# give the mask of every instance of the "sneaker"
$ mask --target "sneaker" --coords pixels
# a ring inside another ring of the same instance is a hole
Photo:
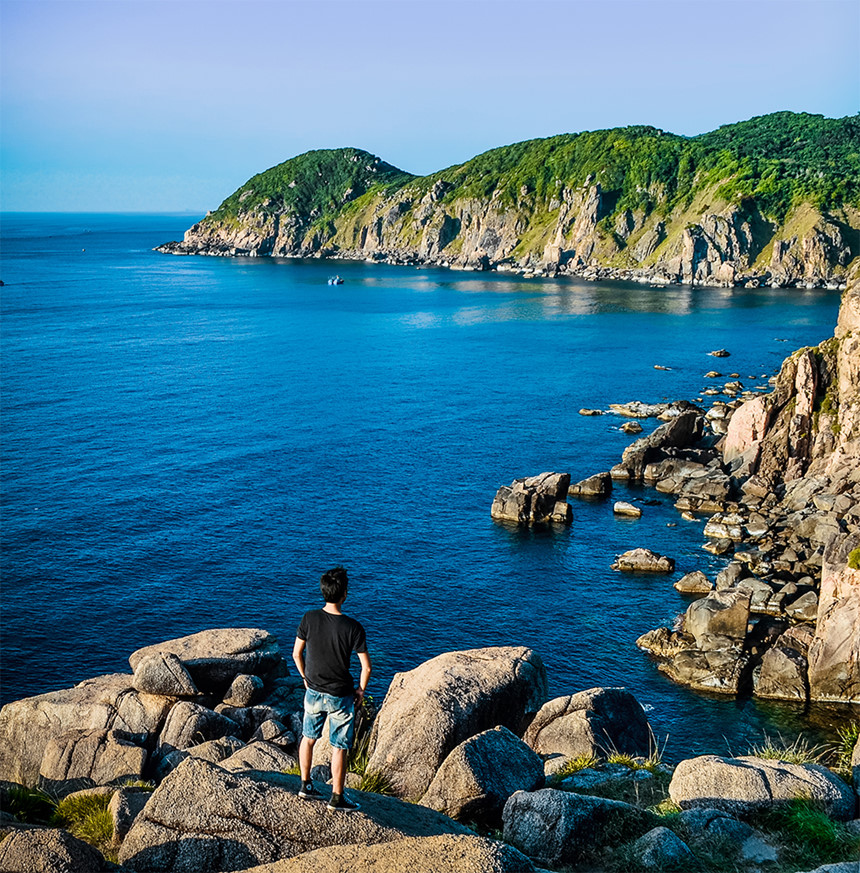
[[[350,800],[344,795],[331,794],[332,795],[327,805],[328,810],[347,812],[351,812],[360,809],[360,805]]]
[[[304,800],[322,800],[323,796],[321,792],[317,790],[315,786],[310,781],[301,787],[298,793],[298,797]]]

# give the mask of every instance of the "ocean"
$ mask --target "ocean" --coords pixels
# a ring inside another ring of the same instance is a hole
[[[375,671],[369,691],[380,703],[392,676],[446,650],[525,644],[540,653],[549,675],[551,697],[603,685],[628,687],[644,706],[669,760],[709,752],[743,754],[763,733],[825,737],[845,711],[702,695],[673,685],[633,643],[640,633],[669,622],[690,603],[671,583],[694,568],[713,576],[727,561],[702,551],[702,522],[682,522],[669,496],[616,484],[614,499],[628,499],[644,507],[641,520],[614,518],[611,502],[573,502],[570,528],[513,529],[490,520],[490,506],[498,486],[547,470],[569,472],[575,481],[613,466],[631,440],[617,415],[579,416],[581,406],[606,409],[611,402],[695,399],[709,383],[727,381],[736,372],[746,387],[765,385],[789,352],[832,335],[839,293],[816,291],[653,287],[319,260],[177,257],[153,252],[154,245],[180,237],[194,216],[6,214],[2,217],[2,702],[70,686],[98,673],[129,672],[127,656],[141,646],[219,626],[262,627],[276,633],[287,656],[302,612],[318,605],[320,573],[343,563],[352,581],[345,609],[366,626]],[[613,572],[609,566],[620,551],[642,545],[676,559],[672,576],[632,576]],[[728,348],[731,358],[714,359],[709,350]],[[712,368],[726,373],[726,380],[705,380]]]

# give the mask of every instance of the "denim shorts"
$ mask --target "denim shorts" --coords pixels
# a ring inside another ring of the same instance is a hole
[[[352,743],[355,725],[354,696],[350,695],[346,697],[339,697],[307,689],[304,699],[303,736],[315,740],[321,737],[326,716],[329,715],[329,733],[330,743],[333,748],[348,750]]]

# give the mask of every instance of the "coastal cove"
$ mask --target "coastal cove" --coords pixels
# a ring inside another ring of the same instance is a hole
[[[642,519],[614,518],[611,503],[575,502],[571,528],[510,529],[490,521],[490,504],[499,485],[547,470],[568,471],[574,481],[613,466],[631,440],[616,416],[582,417],[577,410],[633,400],[695,399],[707,385],[706,370],[737,373],[746,387],[764,386],[788,353],[832,334],[840,294],[823,290],[734,289],[537,279],[369,264],[258,258],[172,258],[151,250],[189,225],[188,217],[5,215],[3,221],[4,521],[3,702],[70,685],[99,673],[127,671],[126,653],[147,644],[213,627],[263,627],[288,647],[301,613],[316,603],[316,581],[324,568],[342,561],[353,579],[348,609],[365,623],[377,669],[370,691],[381,700],[392,676],[444,651],[496,645],[532,646],[547,665],[553,696],[599,686],[626,686],[643,704],[669,758],[703,752],[741,754],[767,730],[789,736],[827,721],[823,706],[808,714],[788,704],[712,698],[675,686],[635,646],[636,637],[683,612],[688,603],[671,582],[698,568],[712,577],[727,561],[702,551],[702,522],[682,522],[668,494],[617,485],[615,496],[642,506]],[[674,574],[630,577],[609,570],[617,553],[642,545],[676,559]],[[707,352],[727,348],[732,356],[717,363]],[[335,269],[345,280],[341,287],[325,284]]]

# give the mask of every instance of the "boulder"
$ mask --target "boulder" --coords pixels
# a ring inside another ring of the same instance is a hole
[[[675,565],[674,559],[660,555],[648,549],[642,548],[637,548],[628,551],[618,556],[615,563],[611,565],[611,569],[626,572],[671,573]]]
[[[240,674],[233,681],[224,698],[224,703],[238,707],[249,707],[261,696],[264,686],[263,680],[259,676]]]
[[[239,726],[232,720],[220,714],[194,703],[182,700],[173,707],[162,730],[159,740],[159,753],[165,755],[178,749],[183,750],[207,741],[227,736],[239,737],[241,733]]]
[[[632,769],[625,764],[606,764],[579,770],[563,778],[557,785],[561,789],[579,794],[590,795],[602,795],[606,789],[623,792],[628,789],[636,791],[636,783],[648,782],[654,778],[652,773],[645,769]],[[565,763],[571,759],[560,756],[556,759],[549,759],[544,766],[548,777],[562,769]],[[555,760],[560,762],[557,766]]]
[[[0,842],[0,873],[100,873],[112,868],[97,850],[65,830],[57,829],[32,829],[15,831]]]
[[[698,866],[696,859],[688,846],[668,828],[659,826],[646,833],[632,844],[631,851],[639,866],[644,870],[664,870],[668,868],[682,868],[689,869]]]
[[[617,501],[613,507],[613,514],[637,518],[642,516],[642,511],[640,507],[625,501]]]
[[[496,494],[491,509],[491,518],[501,521],[510,521],[522,524],[553,522],[569,524],[572,520],[572,509],[566,500],[570,482],[570,474],[554,473],[544,473],[537,476],[515,480],[510,486],[502,486]]]
[[[685,575],[680,579],[674,583],[673,587],[678,591],[685,594],[703,595],[710,593],[713,589],[713,584],[703,572],[699,571],[694,571]]]
[[[574,864],[610,843],[615,843],[622,832],[633,839],[660,824],[658,817],[649,811],[622,802],[547,788],[532,792],[517,791],[507,802],[503,811],[504,839],[538,863],[555,867],[565,864]]]
[[[112,796],[108,807],[113,823],[113,837],[114,843],[118,844],[123,840],[133,824],[136,818],[144,808],[152,793],[150,789],[135,787],[120,787]]]
[[[277,638],[265,630],[254,628],[226,628],[206,630],[189,636],[167,641],[139,649],[128,658],[133,672],[143,658],[161,653],[174,654],[182,663],[199,689],[219,693],[228,688],[238,674],[250,674],[264,676],[280,665],[283,661]]]
[[[166,697],[139,693],[133,688],[133,676],[125,674],[112,674],[87,680],[73,688],[48,693],[8,703],[0,711],[0,778],[23,784],[32,784],[37,781],[44,752],[49,741],[70,730],[89,729],[114,729],[137,733],[153,733],[158,730],[174,700]]]
[[[199,693],[191,676],[177,656],[169,652],[160,652],[143,657],[138,661],[134,671],[133,684],[136,690],[147,693],[175,697],[194,697]]]
[[[148,755],[147,750],[140,743],[141,737],[120,731],[100,729],[96,730],[72,730],[50,739],[46,746],[40,768],[40,783],[53,794],[65,794],[81,788],[121,783],[126,780],[138,780],[142,778]]]
[[[570,485],[567,493],[571,496],[590,498],[603,497],[608,496],[612,490],[612,478],[608,472],[602,472]]]
[[[621,463],[629,472],[631,479],[638,481],[642,479],[646,464],[663,456],[661,451],[670,448],[683,448],[691,445],[701,436],[704,418],[699,412],[692,410],[683,413],[658,427],[649,435],[638,440],[624,450]]]
[[[136,819],[120,849],[119,862],[126,871],[193,871],[199,873],[239,870],[284,859],[327,846],[380,843],[408,837],[469,833],[467,829],[433,810],[379,795],[351,792],[362,808],[350,814],[332,815],[322,803],[309,803],[298,798],[299,777],[273,773],[234,774],[206,761],[188,757],[160,784]]]
[[[387,773],[400,797],[419,798],[425,793],[441,763],[457,745],[478,733],[502,724],[519,736],[525,716],[538,710],[547,698],[547,677],[543,662],[533,650],[523,647],[496,647],[441,654],[408,672],[395,674],[373,726],[370,741],[369,769]]]
[[[567,758],[582,756],[605,757],[613,752],[646,757],[653,751],[651,729],[642,707],[633,695],[624,688],[599,687],[549,701],[538,711],[524,735],[523,740],[540,755],[561,755]]]
[[[512,846],[476,835],[458,834],[398,839],[390,842],[368,845],[341,845],[314,850],[290,859],[252,868],[243,873],[384,873],[473,873],[537,873],[537,869],[528,858]]]
[[[284,772],[296,766],[298,762],[296,758],[285,751],[279,746],[263,741],[255,741],[239,749],[229,757],[220,762],[221,767],[230,771],[267,771]]]
[[[624,423],[620,428],[621,431],[627,434],[640,434],[643,430],[642,425],[637,421],[633,420]]]
[[[235,737],[227,736],[217,739],[204,742],[183,750],[177,749],[167,754],[160,760],[156,774],[161,779],[188,757],[196,757],[214,763],[218,763],[230,757],[245,745],[242,741]]]
[[[669,789],[670,798],[684,809],[698,806],[721,809],[734,815],[745,816],[776,805],[789,803],[799,797],[805,797],[818,804],[834,819],[847,820],[853,817],[855,801],[854,793],[848,785],[825,767],[815,764],[795,764],[746,756],[735,758],[723,758],[712,754],[682,761],[676,768]]]
[[[747,592],[737,589],[727,589],[722,591],[715,591],[691,604],[686,611],[685,620],[686,631],[694,638],[699,649],[711,649],[718,648],[726,642],[741,642],[746,637],[750,612],[750,597]]]
[[[497,727],[471,737],[460,744],[447,756],[434,777],[420,803],[462,821],[490,822],[498,820],[507,799],[517,790],[531,791],[544,786],[544,763],[532,749],[505,727]]]
[[[754,834],[753,828],[748,824],[737,819],[722,810],[705,807],[695,807],[681,811],[679,815],[679,820],[690,835],[692,840],[704,837],[725,837],[740,844]]]

